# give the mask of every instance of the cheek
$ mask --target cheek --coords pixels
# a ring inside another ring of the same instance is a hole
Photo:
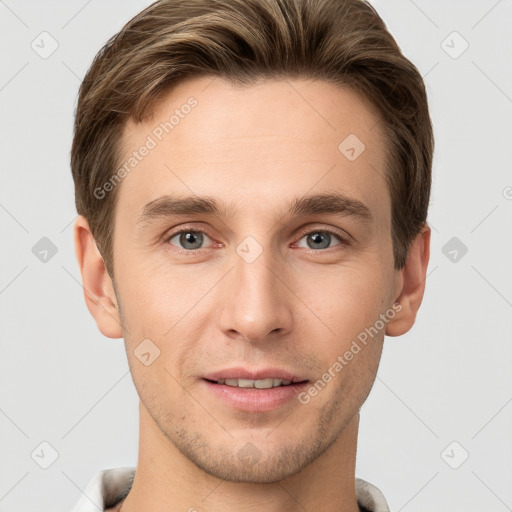
[[[332,393],[339,394],[342,403],[344,397],[353,397],[356,403],[366,397],[373,383],[381,355],[384,333],[380,324],[376,324],[384,310],[387,283],[380,268],[376,266],[357,269],[339,268],[329,279],[325,279],[321,290],[316,286],[311,286],[307,289],[303,288],[304,297],[307,296],[308,304],[323,322],[309,323],[310,336],[315,338],[314,349],[314,357],[323,363],[323,371],[331,374],[324,374],[326,380],[332,376]]]
[[[150,264],[148,260],[140,257],[140,262],[122,268],[119,279],[123,312],[132,329],[144,332],[151,332],[161,337],[171,328],[175,322],[184,317],[193,304],[200,300],[207,290],[203,290],[204,286],[202,280],[190,266],[185,266],[172,268],[169,264]]]
[[[321,318],[328,328],[325,332],[332,337],[344,339],[356,336],[361,330],[374,324],[380,313],[385,302],[387,284],[383,279],[383,274],[380,268],[368,266],[357,268],[345,268],[341,266],[331,273],[316,276],[312,275],[307,281],[314,284],[302,285],[300,295],[306,305]]]
[[[122,290],[120,290],[124,321],[127,330],[125,340],[129,358],[134,359],[133,368],[142,377],[148,372],[147,379],[153,381],[157,376],[140,368],[136,356],[142,350],[137,347],[146,339],[151,340],[157,348],[148,343],[149,352],[155,351],[160,354],[152,365],[159,378],[174,382],[169,372],[176,378],[180,380],[184,363],[192,353],[210,321],[210,314],[215,311],[210,302],[212,297],[207,295],[217,280],[213,272],[199,275],[188,266],[171,269],[167,267],[157,268],[140,267],[124,277]]]

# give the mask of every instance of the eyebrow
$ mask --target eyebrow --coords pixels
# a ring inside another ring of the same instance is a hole
[[[168,217],[201,214],[226,218],[232,215],[235,210],[235,204],[220,203],[211,197],[165,195],[146,204],[138,218],[137,224],[148,224],[153,221]],[[335,214],[347,216],[353,216],[364,223],[371,223],[373,218],[370,208],[360,200],[337,193],[325,193],[296,198],[287,204],[286,210],[293,216],[304,216],[322,214]]]

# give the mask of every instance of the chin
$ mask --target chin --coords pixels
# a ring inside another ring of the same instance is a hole
[[[330,443],[326,444],[326,438],[295,439],[293,445],[283,440],[286,445],[279,445],[275,440],[272,444],[266,439],[252,442],[247,440],[237,441],[231,439],[226,444],[213,446],[208,442],[201,441],[196,437],[196,443],[186,443],[177,447],[189,460],[206,473],[216,478],[231,482],[244,483],[276,483],[299,473],[327,449]],[[181,442],[185,441],[182,436]]]

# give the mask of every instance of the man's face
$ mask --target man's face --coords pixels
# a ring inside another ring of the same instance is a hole
[[[391,235],[391,202],[385,179],[385,143],[375,112],[356,93],[323,81],[269,81],[243,88],[210,77],[186,81],[161,98],[151,120],[141,124],[127,123],[123,138],[123,162],[143,145],[151,148],[121,182],[115,218],[114,267],[117,297],[122,316],[127,355],[133,379],[147,417],[154,419],[153,427],[200,468],[222,479],[268,483],[295,474],[325,451],[356,415],[374,383],[384,335],[379,315],[387,313],[399,294],[398,272],[394,271]],[[269,386],[269,377],[292,376],[297,383],[273,389],[239,388],[216,382],[223,377],[261,377],[258,386]],[[217,215],[205,210],[185,213],[161,204],[165,197],[201,199],[207,197],[219,205]],[[308,197],[329,194],[341,195],[348,201],[314,200],[303,202]],[[361,343],[358,335],[377,325],[379,332]],[[161,127],[178,108],[172,129],[166,134]],[[191,108],[181,108],[191,96],[198,102]],[[297,211],[289,209],[298,200],[304,208]],[[352,350],[350,361],[343,355]],[[330,379],[323,376],[331,369]]]

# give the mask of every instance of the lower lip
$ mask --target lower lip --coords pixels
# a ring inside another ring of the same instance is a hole
[[[216,383],[203,379],[208,391],[226,402],[232,407],[239,410],[254,412],[265,412],[273,410],[296,398],[299,393],[308,385],[308,381],[267,389],[245,388],[234,387]]]

